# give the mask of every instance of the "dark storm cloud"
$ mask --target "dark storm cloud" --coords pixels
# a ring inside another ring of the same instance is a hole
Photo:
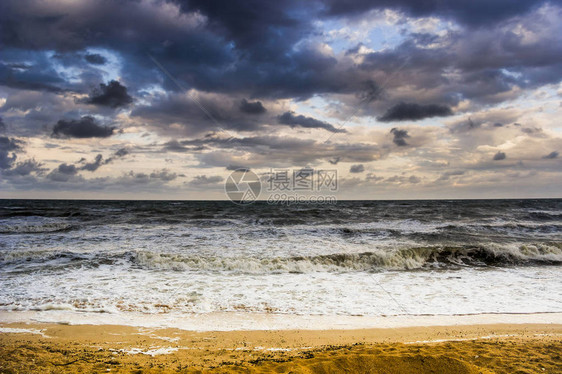
[[[126,148],[122,148],[114,152],[112,156],[104,160],[102,154],[97,154],[92,162],[87,162],[84,158],[79,161],[79,163],[85,162],[84,165],[80,166],[79,169],[88,171],[93,172],[97,170],[102,166],[111,163],[117,159],[122,158],[129,154],[129,152]]]
[[[77,173],[77,169],[75,166],[75,165],[63,163],[64,164],[60,164],[57,170],[61,173],[64,174],[68,174],[72,175]]]
[[[187,152],[198,152],[207,149],[207,147],[202,145],[197,146],[189,147],[182,145],[179,141],[175,140],[171,140],[171,141],[165,143],[162,149],[163,151],[170,152],[186,153]]]
[[[118,150],[117,150],[114,155],[116,157],[123,157],[129,154],[130,152],[126,148],[122,148]]]
[[[56,182],[66,182],[72,179],[78,173],[78,169],[75,165],[71,164],[62,163],[56,168],[51,171],[46,177],[50,180]]]
[[[284,125],[339,131],[330,123],[278,109],[289,107],[272,102],[276,99],[302,100],[312,97],[324,98],[330,105],[322,118],[343,118],[354,112],[360,102],[365,104],[356,115],[411,120],[446,114],[446,109],[465,110],[476,119],[462,125],[466,138],[480,136],[475,142],[496,142],[515,120],[484,120],[470,111],[512,99],[546,83],[558,83],[562,74],[562,42],[559,30],[559,0],[539,11],[535,11],[544,1],[442,1],[386,0],[240,1],[168,0],[72,1],[4,0],[0,2],[1,95],[9,95],[1,110],[9,117],[10,131],[26,130],[26,135],[43,134],[45,124],[56,124],[52,135],[84,138],[111,136],[116,129],[103,126],[90,117],[70,121],[88,113],[105,115],[104,124],[117,123],[113,109],[123,107],[135,97],[130,124],[146,134],[152,131],[169,136],[152,142],[154,152],[192,152],[202,167],[265,167],[345,162],[357,171],[360,164],[384,158],[389,152],[407,150],[434,134],[430,128],[405,130],[394,128],[378,146],[372,143],[321,143],[315,140],[272,135]],[[344,51],[353,36],[344,32],[333,37],[330,28],[372,23],[372,9],[398,9],[398,23],[391,22],[403,42],[396,46],[394,39],[376,52],[368,52],[378,42],[364,40],[365,46]],[[80,188],[90,188],[80,181],[79,173],[92,172],[128,153],[126,148],[111,155],[100,148],[78,164],[57,167],[47,179],[65,181]],[[174,173],[161,171],[130,173],[108,184],[124,186],[145,185],[155,189],[177,178]],[[19,176],[39,172],[40,166],[20,160],[19,150],[0,151],[0,163]],[[107,82],[109,70],[111,78],[118,74],[120,83],[107,83],[88,99],[95,107],[73,100],[101,82]],[[558,147],[553,141],[537,152],[536,147],[528,150],[537,163],[554,168],[557,160],[535,160]],[[423,16],[439,17],[438,30],[408,33],[427,20],[414,19]],[[152,55],[189,91],[179,95],[178,88],[146,55]],[[219,124],[210,119],[186,94],[194,92]],[[397,176],[394,183],[421,183],[420,177],[403,175]],[[227,139],[220,127],[246,133],[238,139]],[[539,141],[540,132],[521,128],[529,141]],[[203,137],[185,141],[180,138],[161,144],[176,135]],[[493,122],[506,125],[486,134]],[[213,130],[220,135],[205,138],[201,135]],[[400,108],[400,103],[416,103],[414,108]],[[439,170],[438,174],[454,179],[453,175]],[[487,162],[498,168],[506,162]],[[559,153],[553,151],[546,159],[556,158]],[[438,103],[443,112],[430,107]],[[439,154],[441,144],[431,151]],[[445,20],[454,20],[451,29]],[[287,123],[278,123],[284,115]]]
[[[149,175],[145,173],[139,172],[141,173],[135,173],[134,171],[130,171],[130,172],[125,174],[120,178],[119,183],[119,184],[124,185],[131,186],[129,185],[143,184],[147,184],[151,182],[151,179]]]
[[[355,165],[352,165],[350,168],[350,173],[360,173],[364,172],[365,169],[363,164],[359,164]]]
[[[526,14],[543,2],[518,2],[505,7],[504,0],[498,2],[455,3],[400,1],[354,1],[350,3],[334,1],[297,2],[237,1],[177,1],[168,3],[166,9],[158,2],[151,3],[126,0],[112,4],[110,11],[104,1],[78,2],[68,6],[52,4],[45,6],[33,1],[5,0],[2,4],[0,19],[0,43],[7,46],[39,50],[55,50],[61,53],[80,51],[92,46],[117,51],[127,66],[121,75],[132,93],[144,85],[163,83],[168,90],[178,90],[164,74],[154,74],[155,66],[146,55],[147,51],[186,86],[209,92],[246,93],[246,97],[304,99],[316,94],[335,93],[357,93],[370,75],[369,71],[376,67],[382,71],[393,70],[402,65],[405,56],[412,56],[412,61],[389,87],[398,86],[411,79],[414,87],[433,88],[441,84],[447,86],[435,94],[442,103],[455,104],[460,91],[465,97],[477,97],[507,91],[513,82],[523,85],[557,80],[561,72],[553,67],[560,58],[555,36],[541,45],[528,45],[512,33],[492,29],[509,17]],[[450,16],[467,24],[485,25],[491,29],[486,39],[469,37],[472,29],[447,35],[436,40],[436,36],[413,34],[399,47],[367,55],[358,68],[319,52],[314,43],[302,42],[322,32],[314,22],[325,17],[356,15],[374,8],[395,8],[414,16],[429,15]],[[464,82],[448,83],[442,72],[459,67],[461,72],[488,69],[489,73],[478,72]],[[454,50],[449,46],[429,49],[419,48],[421,44],[442,42],[444,38],[462,46],[461,50]],[[512,67],[524,73],[520,78],[509,77],[500,71],[504,67]],[[171,8],[175,2],[183,12],[180,18]],[[127,19],[127,32],[123,32],[123,19]],[[456,54],[460,56],[455,64],[451,60]],[[498,45],[490,46],[492,39]],[[526,69],[536,65],[538,69]]]
[[[451,18],[470,26],[478,26],[501,21],[514,16],[524,14],[548,1],[544,0],[523,0],[515,2],[508,0],[462,0],[445,2],[438,0],[421,1],[417,0],[345,0],[324,0],[325,12],[335,16],[354,16],[373,9],[380,9],[389,8],[402,11],[414,17],[439,16]]]
[[[216,95],[203,94],[195,96],[172,93],[167,95],[160,95],[154,98],[150,105],[137,106],[131,113],[131,117],[136,117],[145,121],[157,128],[166,131],[167,125],[181,125],[181,132],[188,135],[203,133],[211,130],[220,131],[224,129],[239,131],[252,131],[261,127],[260,116],[244,113],[238,107],[239,101]],[[175,145],[171,142],[170,149]],[[177,147],[175,151],[182,151]]]
[[[544,159],[554,159],[558,157],[559,156],[559,152],[555,151],[554,151],[550,153],[549,154],[542,157]]]
[[[330,159],[336,159],[346,162],[369,162],[386,156],[390,150],[386,147],[380,147],[376,145],[363,143],[334,143],[318,142],[312,139],[305,139],[293,137],[277,136],[251,136],[243,138],[228,138],[210,137],[179,141],[183,146],[204,146],[209,147],[209,151],[197,154],[202,166],[226,167],[230,170],[241,167],[245,168],[272,167],[287,167],[287,165],[312,165]]]
[[[154,65],[147,56],[147,52],[151,52],[171,70],[181,80],[192,74],[200,78],[204,82],[210,77],[221,78],[216,69],[234,61],[235,57],[231,52],[232,46],[229,41],[203,27],[204,19],[199,13],[181,14],[170,8],[174,6],[168,2],[166,6],[160,1],[143,1],[127,0],[108,3],[104,0],[93,0],[89,2],[58,3],[54,2],[45,3],[31,0],[8,0],[0,2],[0,45],[9,47],[40,51],[55,51],[60,54],[81,52],[90,47],[102,48],[119,53],[119,57],[127,63],[127,69],[122,72],[123,80],[138,89],[144,85],[160,83],[162,76],[154,73]]]
[[[405,139],[410,137],[408,134],[407,130],[404,130],[396,128],[392,128],[390,131],[391,134],[393,134],[393,143],[397,145],[398,146],[407,146],[408,144]]]
[[[308,31],[312,28],[300,13],[306,12],[309,5],[292,0],[286,1],[267,1],[253,0],[241,1],[219,0],[212,2],[204,0],[190,0],[188,1],[177,1],[185,11],[198,11],[209,17],[211,28],[224,35],[228,39],[234,41],[239,48],[251,51],[251,53],[261,52],[261,56],[254,56],[260,59],[270,59],[282,54]]]
[[[171,172],[167,169],[163,169],[161,170],[152,172],[150,175],[151,180],[152,179],[158,179],[166,182],[174,180],[179,176],[175,173]]]
[[[93,162],[84,164],[80,169],[92,172],[97,170],[102,164],[103,166],[103,156],[100,154],[98,154],[95,158]]]
[[[544,132],[542,128],[538,127],[523,127],[522,126],[521,131],[531,137],[538,138],[545,138],[549,136]],[[518,124],[514,124],[514,126],[516,125]]]
[[[385,179],[385,182],[399,184],[403,184],[408,183],[413,184],[417,184],[421,182],[421,178],[418,177],[414,175],[412,175],[408,177],[404,175],[395,175],[393,176]]]
[[[266,108],[264,107],[260,101],[252,102],[250,102],[245,99],[243,99],[239,107],[241,111],[246,113],[253,114],[259,114],[264,113],[266,112]]]
[[[278,118],[279,123],[282,124],[288,125],[292,127],[315,128],[321,128],[334,133],[339,133],[348,132],[344,129],[339,129],[328,123],[315,119],[311,117],[307,117],[302,115],[295,115],[294,112],[286,112],[281,115]]]
[[[130,152],[127,148],[123,148],[119,149],[110,157],[103,162],[104,166],[106,164],[108,164],[116,160],[124,157],[131,153]]]
[[[2,133],[6,131],[6,126],[2,118],[0,116],[0,133]]]
[[[329,123],[289,112],[277,112],[267,99],[287,98],[297,100],[328,94],[348,95],[353,98],[341,106],[348,109],[359,101],[367,104],[364,115],[413,120],[448,114],[447,110],[466,99],[487,105],[513,98],[525,89],[560,81],[562,49],[559,33],[541,14],[528,13],[541,4],[524,1],[511,6],[499,6],[495,3],[458,3],[399,1],[324,1],[306,2],[228,1],[210,2],[197,0],[161,2],[122,0],[109,6],[102,0],[66,3],[5,0],[0,4],[0,44],[14,51],[25,50],[28,56],[21,54],[4,61],[0,81],[30,89],[85,93],[89,84],[105,81],[101,55],[87,51],[104,50],[122,65],[119,81],[103,85],[87,100],[92,104],[114,108],[129,104],[132,96],[139,98],[130,115],[136,123],[165,134],[199,135],[210,130],[261,131],[278,120],[280,125],[323,129],[333,132],[346,132]],[[406,24],[402,44],[355,58],[363,49],[353,48],[344,56],[337,51],[333,56],[320,43],[329,40],[321,20],[338,21],[341,16],[365,16],[367,9],[394,8],[414,17],[432,15],[454,19],[465,25],[439,34],[408,33]],[[53,105],[48,111],[38,103],[23,119],[9,122],[12,130],[31,122],[36,132],[46,123],[54,123],[61,118],[77,118],[83,108],[71,109]],[[84,127],[81,120],[60,120],[53,130],[53,136],[88,137],[109,137],[115,128],[101,126],[92,119]],[[156,67],[147,54],[155,57],[184,87],[206,93],[201,103],[220,124],[214,122],[184,95],[177,94],[178,87]],[[313,144],[314,149],[303,149],[303,160],[348,160],[353,157],[343,154],[344,145],[321,146]],[[164,146],[164,151],[195,152],[205,149],[207,144],[191,146],[174,141]],[[407,130],[394,129],[393,141],[399,148],[409,144]],[[514,31],[519,24],[534,35],[530,38]],[[221,166],[246,163],[236,159],[225,159]],[[386,151],[371,149],[371,158],[375,159]],[[526,16],[509,25],[506,20],[517,15]],[[147,89],[160,85],[168,92],[162,93]],[[369,156],[365,150],[356,162],[366,162]],[[257,146],[248,147],[248,152],[260,153]],[[85,81],[74,87],[71,82],[77,78]],[[271,153],[275,144],[268,144],[265,149]],[[260,154],[264,157],[279,158],[276,154]],[[182,13],[175,12],[174,4],[179,4]],[[556,15],[559,9],[555,7],[548,12]],[[78,77],[73,76],[76,70],[84,72]],[[89,111],[109,109],[88,107]],[[312,155],[317,150],[320,157]]]
[[[43,136],[47,130],[46,126],[49,124],[54,125],[58,120],[63,119],[79,118],[79,116],[85,112],[80,108],[76,107],[72,94],[65,94],[59,95],[51,92],[8,89],[4,89],[0,88],[1,93],[7,93],[6,101],[0,107],[0,114],[6,114],[6,120],[9,124],[9,134],[17,136]]]
[[[421,178],[418,177],[414,175],[413,175],[408,178],[409,183],[416,184],[421,182]]]
[[[33,173],[37,173],[38,175],[42,175],[46,169],[42,167],[42,163],[38,162],[34,159],[29,159],[20,162],[16,162],[17,158],[17,153],[24,151],[22,146],[26,143],[17,139],[1,136],[0,137],[0,173],[4,178],[9,177],[18,177],[27,176]]]
[[[345,53],[346,56],[350,55],[354,55],[359,53],[360,49],[366,45],[362,43],[358,43],[356,46],[349,49],[345,52]]]
[[[242,171],[250,171],[250,168],[244,166],[238,165],[229,164],[226,168],[226,170],[231,171],[237,171],[235,170]]]
[[[127,65],[122,75],[129,88],[138,89],[145,85],[163,83],[168,91],[178,89],[164,74],[155,74],[155,66],[147,55],[147,51],[175,77],[187,86],[210,92],[231,92],[251,91],[251,97],[287,98],[292,97],[306,98],[318,93],[355,93],[364,79],[338,63],[334,57],[324,55],[312,44],[302,44],[295,48],[298,42],[316,32],[310,12],[318,8],[318,4],[297,2],[229,1],[209,3],[205,1],[180,2],[184,13],[181,18],[170,9],[171,3],[165,8],[158,2],[141,2],[126,0],[112,4],[110,12],[104,1],[97,0],[87,3],[78,2],[66,7],[59,5],[41,6],[33,1],[25,2],[3,1],[4,17],[0,14],[0,43],[11,47],[38,50],[55,50],[60,53],[81,51],[92,46],[118,51]],[[123,29],[122,19],[127,19],[127,33]],[[40,21],[40,15],[49,16]]]
[[[242,111],[239,103],[244,103],[244,99],[233,95],[211,94],[199,92],[158,94],[154,96],[150,104],[134,107],[130,116],[143,121],[165,135],[177,134],[188,135],[192,136],[211,131],[233,130],[238,131],[255,131],[266,130],[272,126],[287,125],[294,127],[323,128],[332,132],[346,132],[344,129],[339,129],[328,123],[300,115],[296,115],[292,112],[279,113],[274,107],[270,113],[264,109],[264,113],[256,114],[263,106],[260,101],[253,102],[251,109],[255,113],[248,113],[248,108],[245,104]],[[180,152],[186,150],[171,143],[166,148]]]
[[[1,173],[5,176],[27,176],[32,173],[36,173],[40,175],[44,173],[48,169],[41,167],[44,165],[38,162],[34,159],[29,159],[22,162],[18,162],[10,169],[5,170]]]
[[[176,140],[172,140],[164,144],[164,150],[175,152],[187,152],[188,150],[188,148],[182,145]]]
[[[562,41],[554,17],[561,16],[561,8],[551,8],[538,12],[531,13],[511,23],[492,24],[474,29],[451,30],[434,41],[435,45],[430,48],[416,44],[416,36],[408,35],[402,43],[396,47],[362,55],[363,61],[359,66],[362,70],[394,75],[386,86],[387,91],[402,87],[409,87],[399,101],[422,100],[421,104],[430,104],[437,101],[442,105],[455,106],[461,99],[471,99],[483,104],[493,104],[518,97],[517,88],[532,89],[547,83],[559,83],[562,70],[562,66],[558,63],[562,57]],[[529,30],[534,39],[530,42],[525,35],[516,31],[519,26]],[[446,72],[456,72],[453,80]]]
[[[21,151],[22,149],[23,142],[16,139],[3,136],[0,136],[0,169],[9,169],[17,158],[16,151]]]
[[[104,138],[113,135],[115,127],[108,127],[97,124],[92,116],[85,116],[78,120],[59,120],[53,129],[52,134],[53,137],[62,137],[85,138],[92,138],[97,137]]]
[[[133,99],[127,92],[127,88],[119,83],[118,81],[113,80],[106,84],[101,83],[98,89],[94,89],[89,98],[85,102],[89,104],[99,105],[114,108],[125,106],[132,103]]]
[[[381,177],[376,175],[372,173],[368,173],[365,178],[366,181],[368,181],[376,183],[380,181],[384,180],[384,177]]]
[[[502,160],[506,159],[506,154],[503,152],[499,151],[493,156],[493,160],[496,161]]]
[[[438,181],[446,181],[450,179],[452,177],[465,175],[465,171],[461,170],[454,170],[452,171],[448,171],[442,174],[441,175],[438,179]]]
[[[36,190],[39,188],[44,191],[59,191],[64,183],[64,189],[71,189],[82,192],[89,191],[109,191],[122,192],[124,188],[128,193],[145,191],[156,192],[162,192],[170,181],[160,178],[162,170],[154,172],[150,174],[144,173],[136,173],[132,171],[125,173],[118,177],[99,177],[86,179],[79,175],[71,173],[69,174],[62,173],[56,168],[44,178],[38,178],[34,176],[28,176],[20,177],[14,176],[10,181],[21,190]],[[150,175],[154,174],[154,179]]]
[[[452,110],[448,106],[435,104],[423,105],[412,103],[406,103],[402,102],[388,109],[385,114],[377,119],[382,122],[403,121],[410,120],[414,121],[438,116],[449,116],[453,114]]]
[[[223,177],[219,176],[213,176],[200,175],[196,176],[190,181],[187,184],[192,187],[201,188],[215,187],[219,185],[219,183],[223,181],[224,179]]]
[[[84,57],[85,60],[91,64],[98,65],[102,65],[106,63],[107,61],[107,59],[103,56],[99,54],[86,54]]]
[[[112,3],[110,8],[105,0],[94,0],[88,3],[78,2],[70,4],[52,2],[48,5],[42,2],[29,0],[6,0],[0,4],[0,40],[2,44],[19,48],[38,49],[51,49],[64,52],[80,50],[90,45],[121,47],[133,47],[138,43],[146,42],[158,44],[166,33],[175,29],[179,31],[186,25],[170,25],[160,10],[161,3],[157,2],[150,4],[133,0],[128,0]],[[125,33],[123,20],[127,19],[127,28],[133,32]],[[169,35],[171,43],[174,39],[174,35]],[[176,38],[181,39],[185,32]],[[128,40],[130,45],[124,44]]]
[[[56,84],[64,83],[62,79],[58,78],[58,74],[52,71],[50,72],[43,67],[12,64],[5,64],[0,62],[0,85],[6,86],[11,88],[27,90],[57,92],[61,92],[64,90]]]
[[[506,0],[451,3],[382,0],[373,2],[364,0],[300,2],[294,1],[271,2],[265,1],[177,1],[168,3],[166,9],[158,2],[119,1],[108,8],[104,1],[78,2],[65,6],[61,4],[40,5],[37,1],[2,1],[0,41],[3,45],[37,50],[80,51],[92,46],[118,51],[127,64],[123,76],[129,87],[157,83],[164,77],[153,72],[155,67],[145,54],[147,50],[177,78],[191,87],[210,92],[230,92],[251,91],[253,97],[304,98],[323,93],[356,93],[368,75],[357,69],[349,69],[334,58],[320,53],[311,45],[299,42],[322,31],[315,26],[315,21],[327,17],[357,15],[370,9],[395,8],[414,16],[448,16],[470,25],[485,25],[492,28],[514,15],[524,15],[545,1],[519,1],[515,4]],[[508,77],[500,74],[502,66],[526,67],[532,60],[544,67],[528,73],[517,81],[531,80],[552,81],[558,76],[548,66],[557,63],[556,44],[549,41],[550,57],[543,47],[525,45],[512,33],[489,32],[488,40],[481,41],[481,45],[467,45],[464,51],[477,51],[472,58],[457,58],[467,62],[462,71],[480,65],[498,74],[491,83],[479,83],[491,90],[505,89]],[[408,52],[416,59],[407,70],[428,72],[426,80],[416,76],[415,85],[421,85],[422,80],[429,86],[444,83],[445,79],[438,72],[451,65],[449,57],[458,53],[447,47],[434,50],[416,50],[421,36],[413,34],[403,47],[368,56],[361,68],[388,63],[388,67],[396,69]],[[467,96],[474,96],[485,87],[467,87]],[[179,4],[183,19],[169,9],[173,3]],[[473,39],[459,31],[456,42]],[[440,98],[451,102],[456,99],[449,91]],[[498,45],[488,46],[492,54],[483,49],[493,39]],[[177,90],[168,79],[163,79],[167,88]],[[127,32],[124,32],[123,19],[127,19]]]
[[[128,188],[136,189],[140,187],[141,189],[152,186],[152,187],[156,188],[155,191],[161,191],[161,188],[168,184],[170,182],[178,178],[180,175],[171,172],[167,169],[163,169],[159,170],[155,170],[149,174],[147,173],[130,171],[115,179],[108,179],[109,184],[113,188],[117,187],[118,189],[124,186]]]
[[[521,124],[512,122],[518,118],[519,114],[515,111],[499,111],[497,112],[493,112],[473,118],[469,117],[468,118],[455,121],[448,125],[451,132],[454,133],[467,133],[481,130],[484,131],[501,131],[502,129],[515,128],[521,128]],[[536,128],[531,131],[529,135],[533,135],[535,137],[542,137],[544,134],[541,128]],[[528,132],[521,129],[522,132],[526,133]]]
[[[360,84],[359,91],[357,95],[359,98],[361,103],[369,103],[381,97],[383,93],[383,89],[374,81],[369,79]]]

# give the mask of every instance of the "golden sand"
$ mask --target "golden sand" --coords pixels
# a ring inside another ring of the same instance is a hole
[[[562,324],[507,324],[439,327],[414,327],[391,329],[333,330],[313,331],[308,330],[197,332],[174,329],[154,329],[109,325],[76,325],[10,323],[0,325],[0,373],[7,373],[108,373],[168,373],[227,372],[358,373],[562,373]]]

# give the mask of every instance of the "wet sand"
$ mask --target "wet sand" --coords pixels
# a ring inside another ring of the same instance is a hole
[[[126,373],[269,372],[318,373],[346,372],[355,373],[562,373],[562,324],[497,324],[340,330],[280,330],[199,332],[168,328],[148,328],[113,325],[69,325],[38,323],[1,323],[0,328],[0,373],[58,373],[99,372]]]

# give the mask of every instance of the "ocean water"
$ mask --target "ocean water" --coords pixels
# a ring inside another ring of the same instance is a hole
[[[109,322],[114,315],[124,319],[129,315],[183,316],[230,312],[310,316],[371,316],[562,312],[562,200],[402,201],[343,201],[333,205],[272,205],[262,202],[241,206],[228,202],[90,201],[0,200],[0,311],[16,313],[34,311],[56,318],[57,312],[100,313]]]

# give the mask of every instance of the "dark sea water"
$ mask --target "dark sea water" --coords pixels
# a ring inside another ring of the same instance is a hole
[[[444,314],[562,312],[562,200],[546,200],[414,201],[341,201],[334,205],[309,204],[273,205],[262,202],[241,206],[229,202],[0,200],[0,311],[51,311],[102,312],[112,314],[141,313],[201,313],[224,312],[342,315]]]

